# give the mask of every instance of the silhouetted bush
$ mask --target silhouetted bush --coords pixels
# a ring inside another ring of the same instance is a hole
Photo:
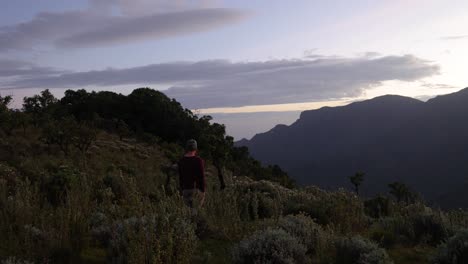
[[[91,146],[94,142],[96,140],[98,131],[97,130],[92,123],[83,123],[75,128],[75,129],[72,133],[72,144],[82,152],[83,154],[86,153]]]
[[[197,244],[197,239],[195,235],[195,226],[187,220],[176,216],[169,217],[166,215],[161,216],[153,215],[154,216],[132,217],[116,222],[110,227],[110,240],[108,244],[108,253],[109,261],[113,263],[190,263],[192,256]]]
[[[0,263],[5,264],[34,264],[34,262],[30,262],[30,261],[14,257],[10,257],[8,258],[7,258]]]
[[[79,128],[73,117],[67,117],[61,120],[51,120],[46,123],[43,128],[41,137],[42,141],[50,147],[52,145],[57,145],[64,154],[67,155],[70,153],[70,148],[72,145],[75,131]]]
[[[242,212],[243,219],[259,219],[277,217],[281,216],[282,208],[282,203],[283,199],[282,196],[285,195],[285,188],[276,184],[264,180],[262,181],[254,181],[244,182],[236,186],[236,190],[240,192]]]
[[[110,173],[103,178],[103,182],[105,187],[110,189],[116,200],[120,200],[125,198],[127,194],[127,190],[125,184],[125,183],[121,177],[117,175],[113,174]]]
[[[283,214],[297,214],[303,212],[312,218],[318,223],[322,225],[334,225],[339,232],[348,232],[352,230],[360,230],[368,225],[368,221],[367,217],[364,213],[364,207],[362,202],[355,194],[347,192],[343,190],[333,191],[325,191],[312,186],[299,191],[291,192],[285,199]]]
[[[385,250],[380,248],[374,243],[370,241],[364,239],[360,237],[354,237],[350,238],[345,238],[339,239],[336,243],[336,264],[388,264],[393,263],[390,259]]]
[[[46,179],[43,184],[43,188],[45,191],[48,202],[54,206],[57,206],[64,203],[67,197],[67,194],[71,187],[72,183],[78,176],[76,171],[68,167],[64,166],[56,169],[56,171],[52,173],[50,177]]]
[[[378,218],[382,217],[389,216],[391,212],[391,202],[389,198],[384,196],[380,195],[376,197],[365,201],[364,204],[366,214],[374,218]]]
[[[319,252],[325,248],[327,241],[325,241],[325,235],[320,225],[314,222],[310,217],[301,214],[299,215],[289,215],[284,217],[280,219],[278,223],[278,227],[284,230],[291,235],[298,239],[299,242],[306,246],[308,254],[315,254]]]
[[[256,232],[251,236],[241,241],[233,250],[233,262],[240,264],[260,264],[275,263],[280,264],[307,263],[308,259],[306,255],[306,247],[295,238],[283,230],[269,229],[268,230]]]
[[[437,249],[437,253],[433,258],[431,262],[433,264],[464,264],[468,263],[468,229],[464,229],[459,231],[446,242],[440,245]]]
[[[434,246],[447,239],[451,233],[451,231],[448,226],[448,224],[442,214],[419,214],[411,217],[411,221],[413,226],[414,234],[414,242],[420,242],[428,243]]]
[[[392,217],[387,217],[379,219],[370,229],[369,234],[370,238],[377,242],[386,248],[389,248],[393,246],[398,243],[403,244],[411,244],[414,237],[414,232],[413,227],[410,221],[404,217],[398,216]]]
[[[382,218],[373,225],[370,230],[370,237],[375,241],[379,242],[385,247],[390,247],[398,243],[411,245],[424,244],[436,245],[448,238],[452,232],[443,216],[431,213],[430,214],[417,212],[409,216],[397,216]]]

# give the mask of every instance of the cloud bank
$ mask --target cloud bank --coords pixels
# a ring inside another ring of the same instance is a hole
[[[207,31],[243,20],[248,14],[239,10],[218,8],[216,9],[207,9],[183,11],[164,14],[158,14],[139,17],[130,17],[112,18],[114,21],[106,26],[102,26],[95,30],[90,30],[60,39],[55,43],[60,47],[76,47],[97,46],[107,44],[134,42],[142,40],[152,40],[199,32]]]
[[[438,38],[441,40],[456,40],[467,39],[468,37],[468,35],[455,35],[453,36],[446,36]]]
[[[88,9],[84,10],[68,11],[59,13],[47,12],[38,13],[32,20],[22,23],[0,27],[0,52],[5,52],[13,50],[30,50],[39,46],[78,47],[93,47],[111,44],[127,43],[145,40],[156,40],[164,38],[211,30],[238,22],[248,17],[249,13],[244,10],[225,8],[206,8],[208,5],[202,1],[194,1],[190,3],[186,1],[112,0],[92,0]]]
[[[25,78],[32,78],[47,75],[51,75],[62,74],[66,71],[57,70],[49,67],[45,67],[37,66],[32,63],[16,60],[0,59],[0,84],[1,82],[1,78],[14,78],[16,77],[24,79]]]
[[[16,89],[36,87],[41,88],[85,88],[108,87],[120,85],[151,86],[155,85],[169,87],[165,92],[169,96],[177,99],[186,107],[194,109],[217,107],[236,107],[240,106],[308,102],[360,96],[364,90],[380,85],[382,82],[391,80],[412,81],[439,74],[439,66],[412,55],[371,57],[363,55],[358,57],[313,59],[277,60],[250,62],[233,62],[225,60],[211,60],[195,62],[179,62],[155,64],[138,67],[119,69],[108,69],[96,71],[45,74],[41,76],[25,76],[21,78],[0,82],[0,87],[7,89]]]

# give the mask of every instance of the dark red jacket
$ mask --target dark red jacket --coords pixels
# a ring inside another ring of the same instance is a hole
[[[205,192],[206,184],[204,169],[204,162],[201,158],[197,156],[193,156],[189,157],[184,156],[184,157],[180,159],[178,163],[179,177],[180,189],[182,190],[198,188],[200,191]]]

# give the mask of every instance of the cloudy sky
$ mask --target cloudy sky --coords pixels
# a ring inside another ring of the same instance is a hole
[[[2,2],[0,13],[0,95],[13,95],[17,107],[21,106],[22,97],[34,94],[47,87],[60,97],[66,89],[110,90],[126,94],[138,87],[150,87],[163,91],[197,113],[212,115],[216,121],[226,124],[229,133],[238,139],[266,131],[278,123],[289,124],[298,118],[300,111],[326,106],[334,106],[390,93],[425,99],[438,95],[456,91],[468,86],[468,48],[468,2],[463,0],[433,0],[355,1],[339,0],[321,1],[299,0],[292,1],[270,0],[247,1],[195,0],[84,0],[63,1],[51,0],[16,0]]]

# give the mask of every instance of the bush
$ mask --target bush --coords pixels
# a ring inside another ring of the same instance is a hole
[[[296,238],[300,242],[307,247],[307,253],[314,254],[320,252],[320,248],[324,246],[323,236],[323,232],[322,228],[309,217],[302,214],[298,215],[289,215],[279,220],[278,226],[285,231]]]
[[[15,257],[10,257],[6,259],[1,262],[3,264],[32,264],[34,263],[26,260],[20,259],[19,259]]]
[[[377,222],[370,228],[370,238],[386,248],[389,248],[393,246],[398,243],[405,244],[410,244],[414,237],[414,231],[411,222],[401,216],[396,216],[394,217],[388,217],[382,218]]]
[[[438,247],[436,255],[432,259],[431,263],[436,264],[463,264],[468,263],[468,229],[464,229],[459,231],[445,243],[442,244]]]
[[[365,213],[369,216],[374,218],[378,218],[388,216],[391,214],[391,206],[390,199],[387,197],[380,195],[372,199],[366,200],[364,203],[365,209]]]
[[[73,182],[77,179],[78,172],[74,169],[66,166],[61,166],[54,171],[50,177],[46,178],[43,184],[43,190],[45,191],[48,201],[51,205],[56,206],[60,205],[64,203],[67,197],[67,195],[71,187]]]
[[[351,238],[342,238],[336,242],[336,264],[388,264],[393,263],[388,256],[385,250],[378,247],[377,244],[359,237],[353,237]]]
[[[445,240],[449,237],[450,231],[446,222],[442,214],[419,214],[412,217],[411,220],[413,226],[414,234],[414,242],[427,243],[431,245],[436,245]]]
[[[303,212],[314,219],[318,223],[321,225],[331,225],[338,231],[344,233],[355,231],[361,231],[367,224],[367,217],[364,213],[363,203],[355,194],[340,190],[333,192],[324,191],[312,186],[301,190],[298,190],[288,196],[284,206],[284,214],[297,214]]]
[[[282,195],[285,188],[267,181],[255,181],[253,182],[240,182],[240,184],[236,185],[236,189],[237,195],[241,197],[240,201],[241,211],[241,218],[244,220],[252,220],[268,218],[276,218],[280,216],[282,211]]]
[[[109,231],[110,239],[108,243],[108,255],[110,263],[190,263],[193,254],[197,244],[197,239],[195,235],[195,226],[187,220],[176,216],[158,216],[154,215],[149,217],[132,217],[116,222],[108,229],[104,227],[96,229],[104,233]],[[101,232],[100,237],[106,237]]]
[[[116,200],[122,200],[126,198],[128,194],[127,186],[125,184],[124,180],[120,177],[113,174],[109,173],[103,179],[104,188],[110,188],[110,189],[115,197]]]
[[[397,243],[406,244],[422,244],[426,243],[430,245],[436,245],[448,238],[452,232],[447,222],[442,214],[438,215],[438,214],[417,213],[409,216],[399,216],[382,218],[371,227],[370,234],[372,239],[380,243],[387,248],[392,246]]]
[[[285,264],[302,263],[307,263],[308,259],[306,255],[306,247],[295,238],[283,230],[279,229],[269,229],[265,231],[259,231],[255,233],[250,237],[241,241],[233,250],[233,263],[245,264],[254,263],[258,264],[269,263]]]

